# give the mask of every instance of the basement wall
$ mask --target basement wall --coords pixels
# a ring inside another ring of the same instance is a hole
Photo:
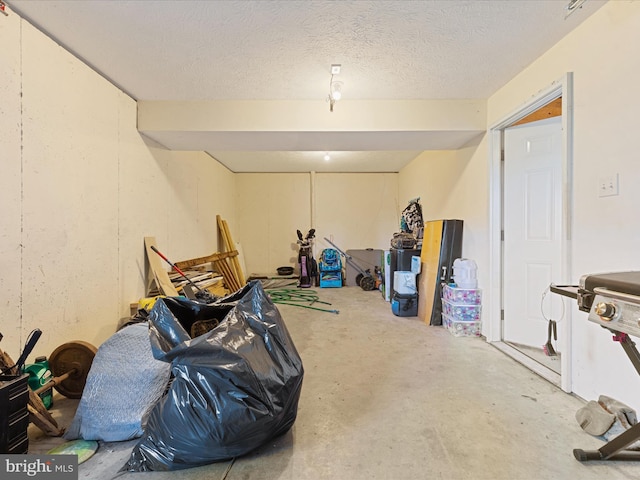
[[[572,176],[573,196],[572,236],[571,240],[572,258],[571,280],[577,283],[583,274],[640,269],[640,227],[638,212],[640,201],[640,171],[638,167],[637,128],[637,110],[640,105],[640,58],[637,53],[640,42],[640,2],[618,0],[607,3],[575,30],[491,97],[488,106],[490,126],[525,102],[529,96],[549,85],[567,72],[573,72],[574,96],[574,147]],[[577,310],[576,302],[564,302],[572,311],[572,384],[574,392],[588,400],[597,399],[598,395],[605,394],[625,402],[637,409],[640,405],[640,384],[638,374],[618,343],[612,341],[609,332],[587,320],[587,314]],[[619,196],[598,197],[598,183],[600,176],[619,175]]]
[[[478,265],[478,281],[481,288],[488,282],[488,269],[483,267],[488,264],[488,206],[487,172],[484,164],[474,160],[479,152],[486,153],[487,149],[485,141],[478,138],[479,144],[453,151],[425,151],[399,172],[399,190],[401,194],[401,204],[405,206],[410,199],[420,197],[424,221],[444,219],[460,219],[464,221],[463,234],[462,256],[475,260]]]
[[[0,331],[5,337],[0,347],[16,360],[31,329],[39,328],[44,332],[32,355],[49,355],[59,344],[80,339],[98,346],[114,332],[120,318],[129,316],[129,305],[145,295],[145,269],[144,236],[155,236],[161,251],[174,260],[209,254],[218,250],[216,213],[235,225],[233,174],[203,153],[170,152],[139,135],[136,126],[136,102],[14,13],[0,20],[0,129],[2,133],[0,191]]]
[[[640,2],[624,0],[609,1],[576,29],[520,73],[488,99],[488,125],[492,126],[522,107],[533,97],[569,72],[573,72],[574,99],[573,188],[570,244],[572,253],[571,281],[576,284],[583,274],[640,269],[640,226],[638,211],[640,203],[640,173],[637,143],[637,111],[640,104],[640,57],[637,52],[640,41]],[[489,264],[489,147],[485,137],[477,148],[455,152],[429,152],[422,155],[399,173],[400,191],[409,198],[420,195],[428,218],[463,218],[465,222],[463,254],[478,261],[479,287],[487,287]],[[640,408],[640,384],[638,374],[618,343],[612,341],[609,332],[587,320],[587,314],[578,310],[575,301],[565,300],[565,307],[571,310],[572,326],[572,375],[570,381],[573,392],[584,399],[593,400],[603,393],[622,401],[636,409]],[[616,174],[619,179],[619,196],[598,197],[598,178]]]
[[[278,266],[296,266],[298,249],[296,229],[306,235],[310,228],[316,228],[315,253],[316,260],[324,248],[333,248],[324,238],[328,238],[342,250],[371,248],[388,250],[392,235],[399,230],[400,212],[405,207],[398,204],[398,173],[328,173],[250,174],[240,173],[235,175],[236,187],[236,203],[238,210],[238,231],[249,273],[274,273]]]

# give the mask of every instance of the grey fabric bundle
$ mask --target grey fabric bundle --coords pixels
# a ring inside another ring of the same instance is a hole
[[[616,437],[637,423],[636,411],[619,401],[604,395],[600,395],[598,401],[590,401],[583,407],[576,412],[576,419],[582,428],[588,433],[595,436],[602,436],[605,440],[609,441]],[[626,448],[635,450],[640,449],[640,441],[634,443]]]
[[[145,322],[128,326],[117,332],[100,346],[91,366],[80,402],[73,420],[64,436],[67,439],[81,438],[87,440],[122,441],[140,437],[143,433],[143,424],[147,413],[164,393],[170,377],[170,365],[153,357],[148,330],[148,324]]]
[[[590,401],[576,413],[576,419],[582,428],[588,433],[595,436],[601,436],[612,426],[616,419],[615,415],[609,412],[602,407],[599,402],[593,400]]]

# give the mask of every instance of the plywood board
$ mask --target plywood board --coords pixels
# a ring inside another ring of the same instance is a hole
[[[148,294],[151,283],[151,279],[155,281],[158,288],[165,296],[179,296],[178,292],[169,278],[168,273],[163,267],[163,260],[151,249],[151,245],[157,248],[155,237],[144,237],[145,247],[150,269],[148,277],[147,292]]]
[[[422,248],[421,253],[421,273],[418,279],[418,317],[429,324],[433,307],[435,287],[439,277],[439,263],[444,220],[437,220],[435,221],[429,221],[425,223]]]

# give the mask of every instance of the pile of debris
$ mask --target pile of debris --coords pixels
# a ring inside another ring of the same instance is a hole
[[[224,251],[201,257],[189,259],[173,263],[158,250],[155,237],[144,237],[145,245],[150,271],[146,291],[148,298],[160,295],[171,296],[183,295],[193,299],[205,291],[216,297],[221,297],[240,289],[247,283],[240,263],[239,253],[231,236],[227,222],[218,215],[216,218],[218,227],[223,243]],[[167,273],[161,260],[170,264],[173,269]]]

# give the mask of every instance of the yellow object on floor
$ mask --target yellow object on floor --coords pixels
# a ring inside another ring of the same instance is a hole
[[[138,303],[138,309],[144,309],[148,311],[150,311],[155,303],[159,298],[163,298],[166,296],[162,295],[157,295],[159,296],[141,298]]]

